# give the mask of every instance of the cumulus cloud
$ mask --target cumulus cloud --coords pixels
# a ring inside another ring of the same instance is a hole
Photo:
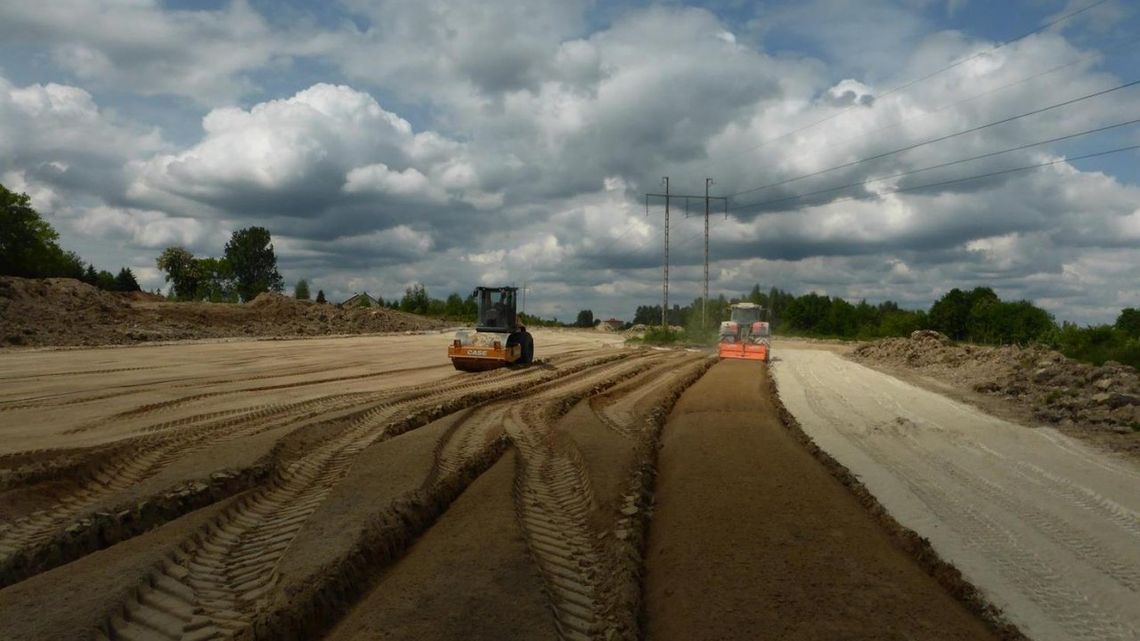
[[[237,96],[252,90],[249,72],[321,49],[321,42],[302,28],[285,32],[277,31],[245,0],[234,0],[215,10],[169,10],[156,0],[61,0],[45,3],[11,2],[0,4],[0,39],[6,43],[30,45],[45,43],[55,63],[81,81],[148,95],[171,94],[206,103]]]
[[[1101,319],[1135,292],[1126,267],[1140,250],[1140,193],[1128,177],[1063,160],[1113,143],[1109,137],[1030,149],[904,176],[894,175],[1127,119],[1136,95],[1120,92],[869,162],[854,161],[1120,84],[1102,65],[1103,57],[1074,37],[1095,24],[1049,30],[999,48],[965,30],[939,29],[926,4],[881,0],[855,5],[830,0],[764,5],[748,24],[729,21],[708,10],[671,5],[601,10],[586,2],[472,3],[455,0],[347,0],[316,19],[270,20],[242,0],[201,11],[172,11],[151,0],[103,3],[69,0],[35,10],[14,5],[0,9],[0,38],[41,50],[74,80],[17,86],[0,79],[0,180],[29,192],[97,255],[113,255],[116,245],[145,258],[167,242],[216,253],[231,229],[258,223],[271,227],[287,278],[304,277],[334,298],[358,291],[397,297],[410,283],[425,282],[434,295],[467,290],[476,282],[536,282],[530,310],[570,319],[581,305],[605,316],[627,316],[636,305],[655,302],[661,288],[662,210],[656,203],[647,216],[641,196],[668,174],[675,192],[700,193],[706,176],[716,177],[715,194],[735,194],[731,219],[712,219],[712,291],[735,293],[755,284],[923,306],[948,287],[992,283],[1002,295],[1034,298],[1065,318]],[[125,122],[114,114],[115,92],[182,95],[200,103],[201,133],[190,144],[171,145],[155,127]],[[674,300],[687,301],[700,292],[703,272],[703,203],[674,203],[671,236]],[[250,102],[255,78],[275,77],[291,88]],[[304,58],[337,81],[301,81],[290,65]],[[951,183],[978,174],[1054,160],[1050,168]],[[805,40],[800,51],[768,45],[779,37]],[[953,68],[900,91],[900,86],[964,59]],[[847,184],[856,186],[799,198],[801,194]]]
[[[478,172],[470,165],[464,145],[432,132],[417,134],[406,120],[382,108],[369,94],[344,86],[318,84],[289,98],[260,103],[249,109],[225,108],[210,111],[203,120],[204,140],[179,153],[159,155],[132,166],[137,177],[128,193],[141,202],[174,209],[192,203],[208,206],[221,215],[242,215],[265,218],[276,217],[320,218],[332,211],[355,207],[369,209],[381,226],[400,218],[391,211],[407,201],[439,205],[451,202],[480,204],[489,195],[480,189]]]

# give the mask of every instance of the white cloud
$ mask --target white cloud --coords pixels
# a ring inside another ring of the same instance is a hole
[[[204,140],[180,153],[159,155],[134,167],[138,176],[129,193],[142,202],[175,207],[188,199],[224,212],[266,216],[320,217],[329,209],[346,203],[346,196],[392,197],[400,201],[415,200],[442,205],[452,198],[462,201],[488,197],[479,187],[479,179],[463,145],[433,133],[415,134],[407,121],[381,107],[371,95],[346,86],[318,84],[289,98],[260,103],[249,109],[225,108],[210,111],[203,120]],[[384,206],[386,200],[373,198],[372,205]]]
[[[1076,47],[1066,31],[1042,33],[997,49],[966,31],[933,31],[928,3],[818,1],[766,6],[753,25],[728,23],[705,9],[657,5],[604,11],[579,2],[477,3],[437,0],[355,1],[335,20],[266,18],[241,0],[205,11],[171,11],[151,0],[102,3],[66,0],[34,9],[16,4],[0,8],[0,39],[40,50],[78,81],[15,86],[0,79],[0,180],[32,194],[86,258],[151,264],[155,248],[177,241],[217,255],[229,230],[254,223],[272,228],[287,279],[299,273],[334,297],[363,289],[390,297],[421,280],[437,295],[469,289],[475,282],[534,282],[533,309],[571,319],[581,305],[605,316],[628,316],[637,304],[654,303],[660,291],[661,211],[646,217],[641,195],[669,174],[675,192],[699,193],[709,175],[721,194],[786,180],[1118,84],[1094,52]],[[1125,268],[1140,248],[1140,191],[1120,178],[1067,164],[929,191],[891,192],[1100,148],[1105,138],[1076,147],[1047,146],[776,205],[765,201],[902,172],[1125,119],[1135,95],[1121,92],[966,136],[741,196],[732,219],[712,221],[713,291],[740,292],[755,284],[924,305],[948,287],[992,283],[1004,295],[1038,298],[1060,314],[1099,319],[1135,291]],[[113,108],[116,93],[185,95],[202,104],[201,139],[174,148],[152,127],[124,122]],[[684,218],[675,202],[671,246],[674,300],[686,301],[701,290],[701,217]],[[812,51],[765,51],[755,37],[776,32],[813,41]],[[268,77],[287,87],[254,104],[235,102]],[[980,53],[965,63],[900,92],[891,88]],[[290,66],[302,58],[314,64],[306,76]],[[1026,78],[1077,61],[1039,79]],[[599,14],[613,19],[594,29]]]
[[[55,0],[46,3],[8,2],[0,4],[0,40],[16,44],[46,45],[55,62],[80,80],[102,87],[120,88],[147,95],[173,94],[204,103],[233,98],[253,88],[248,74],[267,65],[321,50],[323,45],[316,35],[301,27],[288,33],[276,30],[245,0],[235,0],[216,10],[167,10],[156,0]]]

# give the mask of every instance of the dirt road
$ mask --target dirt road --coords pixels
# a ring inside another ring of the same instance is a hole
[[[897,520],[930,540],[941,556],[954,564],[1035,641],[1119,641],[1140,639],[1140,470],[1134,464],[1090,449],[1050,428],[1029,428],[1005,422],[962,404],[853,363],[826,351],[777,348],[778,361],[772,366],[782,400],[810,436],[826,451],[855,473]]]

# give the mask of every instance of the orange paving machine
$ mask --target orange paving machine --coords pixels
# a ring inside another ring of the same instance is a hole
[[[477,304],[477,322],[474,330],[459,330],[448,349],[448,356],[457,370],[468,371],[485,371],[513,364],[529,364],[533,359],[533,339],[526,329],[518,320],[516,313],[517,287],[481,287],[476,288],[473,294]]]
[[[718,352],[721,358],[756,360],[768,362],[770,358],[770,324],[762,318],[765,312],[762,306],[752,303],[735,303],[730,306],[730,320],[722,322],[720,327]]]

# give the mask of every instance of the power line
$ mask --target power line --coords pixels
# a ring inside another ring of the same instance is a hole
[[[1104,3],[1109,0],[1098,0],[1080,9],[1059,17],[1040,27],[1009,40],[1004,41],[992,47],[978,52],[966,58],[958,60],[922,77],[910,80],[878,94],[876,100],[901,91],[985,55],[1026,38],[1074,17]],[[739,154],[758,149],[834,119],[856,108],[857,104],[852,104],[826,117],[780,135],[763,141],[755,146],[737,153]]]
[[[895,128],[904,123],[921,120],[966,103],[1031,81],[1052,74],[1080,63],[1100,56],[1106,53],[1117,51],[1140,43],[1140,37],[1134,37],[1117,45],[1090,53],[1071,61],[1021,78],[936,108],[928,112],[890,122],[874,129],[867,130],[846,138],[840,139],[836,142],[843,143],[868,137],[870,135]]]
[[[1062,136],[956,160],[889,175],[871,178],[865,180],[808,192],[791,196],[740,205],[736,207],[737,212],[742,209],[757,208],[779,203],[797,200],[813,196],[865,185],[875,182],[908,176],[933,170],[1031,148],[1093,134],[1140,123],[1140,118]]]
[[[1132,150],[1140,149],[1140,144],[1113,149],[1054,160],[1036,164],[1017,167],[974,175],[962,178],[947,180],[915,186],[898,188],[883,191],[878,195],[885,195],[908,192],[963,183],[986,178],[1042,168],[1062,163],[1100,157]],[[831,203],[858,199],[857,195],[834,199]]]
[[[857,165],[932,144],[979,131],[1027,117],[1053,110],[1134,86],[1140,84],[1140,80],[1135,80],[1127,83],[1041,108],[1036,109],[1003,119],[923,141],[892,150],[791,178],[732,193],[729,197],[733,198],[737,196],[767,189]]]

